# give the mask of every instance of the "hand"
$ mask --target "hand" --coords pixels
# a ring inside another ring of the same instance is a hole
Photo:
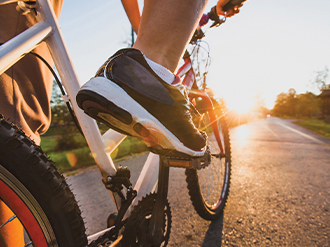
[[[240,9],[243,5],[237,5],[230,9],[226,11],[223,11],[223,7],[231,0],[219,0],[217,3],[217,8],[216,6],[217,13],[218,15],[222,15],[226,17],[231,17],[238,13],[239,13]]]

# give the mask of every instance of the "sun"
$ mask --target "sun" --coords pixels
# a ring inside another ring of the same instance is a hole
[[[227,108],[231,111],[237,112],[239,114],[245,114],[250,112],[253,108],[255,104],[254,99],[255,101],[254,97],[247,94],[242,93],[240,94],[234,94],[229,97],[225,99],[227,106]]]
[[[265,99],[268,99],[269,95],[266,95],[264,91],[253,85],[237,86],[232,85],[228,85],[224,86],[219,84],[213,84],[212,87],[213,91],[211,95],[214,95],[215,98],[221,99],[225,102],[227,110],[233,113],[243,116],[263,114],[266,107]]]

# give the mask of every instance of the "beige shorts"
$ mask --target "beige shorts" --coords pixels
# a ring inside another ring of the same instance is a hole
[[[30,136],[38,145],[40,142],[40,134],[44,133],[48,128],[51,120],[50,105],[50,100],[52,88],[52,76],[47,67],[37,58],[31,54],[27,54],[26,56],[0,76],[0,114],[2,114],[8,119],[23,129],[28,136]],[[20,33],[35,23],[35,17],[33,13],[23,15],[16,10],[17,3],[0,6],[0,43],[4,43],[16,35]],[[49,52],[44,42],[33,50],[43,57],[48,63],[53,64]],[[58,18],[62,6],[63,0],[53,0],[52,2],[55,12]]]

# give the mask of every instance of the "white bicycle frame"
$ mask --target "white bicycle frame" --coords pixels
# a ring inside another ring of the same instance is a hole
[[[37,0],[36,8],[38,15],[38,23],[13,38],[0,46],[0,75],[4,72],[38,45],[42,42],[46,42],[57,70],[77,118],[104,182],[117,172],[110,155],[113,150],[124,140],[126,136],[110,129],[102,135],[95,121],[86,115],[76,104],[75,97],[81,86],[68,52],[56,17],[49,1],[50,0]],[[158,155],[150,153],[138,179],[134,188],[137,192],[137,196],[133,202],[134,206],[143,196],[155,189],[158,179],[159,159]],[[121,205],[121,200],[117,193],[110,192],[118,211]],[[13,2],[20,2],[16,0],[0,0],[0,6],[6,4]],[[89,237],[89,240],[93,239],[103,233],[101,232]]]

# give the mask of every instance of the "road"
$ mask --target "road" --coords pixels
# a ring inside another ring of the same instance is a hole
[[[318,136],[307,130],[294,124],[287,120],[271,117],[234,128],[230,130],[232,149],[232,177],[229,197],[224,214],[221,218],[213,222],[209,222],[202,219],[196,214],[190,202],[185,182],[184,169],[171,169],[170,176],[169,199],[173,216],[172,229],[169,246],[300,246],[330,246],[330,140]],[[105,227],[106,215],[115,209],[112,204],[108,204],[110,197],[99,182],[101,178],[97,169],[89,169],[79,174],[68,177],[68,181],[72,186],[83,211],[89,235]],[[145,155],[132,160],[121,163],[139,170],[146,157]],[[89,197],[85,196],[90,193]]]

